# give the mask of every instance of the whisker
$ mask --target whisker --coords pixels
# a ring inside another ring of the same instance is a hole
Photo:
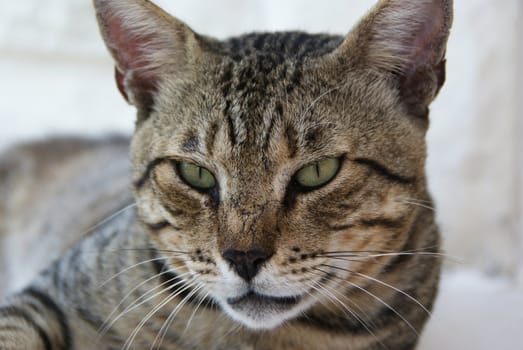
[[[415,333],[417,337],[419,337],[419,333],[418,331],[401,313],[389,304],[384,300],[375,294],[368,290],[362,287],[355,283],[348,281],[344,281],[347,283],[356,288],[369,295],[393,312]],[[425,307],[424,310],[426,310]]]
[[[436,259],[438,258],[442,258],[454,263],[459,264],[464,264],[464,261],[455,257],[442,253],[420,252],[409,253],[407,252],[399,252],[395,253],[382,253],[367,255],[361,255],[357,258],[367,258],[372,259],[382,257],[410,256],[418,256],[431,257]],[[325,256],[332,259],[335,258],[341,258],[345,257],[354,258],[354,255],[333,255]]]
[[[423,256],[442,257],[446,257],[446,254],[439,253],[423,252],[415,252],[411,253],[407,252],[400,252],[396,253],[384,253],[374,254],[366,256],[372,258],[376,257],[393,256]]]
[[[146,296],[153,293],[153,291],[157,290],[170,283],[176,280],[181,278],[186,275],[190,275],[190,273],[184,273],[186,274],[179,275],[166,281],[143,294],[133,302],[129,305],[118,315],[106,326],[104,327],[105,333],[109,329],[121,318],[130,312],[131,312],[137,308],[158,296],[176,287],[185,282],[183,280],[165,288],[151,296],[147,297]],[[139,300],[145,298],[145,300]]]
[[[332,292],[336,293],[342,297],[348,302],[355,307],[363,314],[365,314],[365,310],[364,310],[355,302],[334,288],[336,286],[332,286],[333,287],[330,287],[331,292]],[[319,276],[323,276],[326,274],[333,275],[331,276],[335,277],[343,282],[343,279],[340,278],[334,274],[327,272],[329,271],[324,271],[318,268],[313,268],[313,273]],[[367,318],[367,322],[365,322],[362,318],[362,316],[360,316],[361,320],[359,318],[358,321],[362,323],[366,323],[370,327],[376,328],[376,326],[372,319]],[[322,283],[325,288],[329,287],[326,283]],[[320,271],[323,273],[319,273],[315,271]]]
[[[106,319],[102,324],[97,331],[98,336],[98,340],[100,340],[105,334],[110,327],[111,326],[108,327],[107,323],[128,297],[136,290],[145,284],[156,278],[160,277],[160,276],[170,272],[171,271],[164,271],[164,272],[157,274],[156,274],[145,280],[130,290],[122,299],[119,303],[119,304],[115,306],[111,312],[106,318]]]
[[[159,304],[152,309],[140,322],[133,330],[130,335],[127,339],[123,346],[123,350],[129,350],[137,335],[143,327],[148,320],[157,312],[162,308],[181,294],[189,288],[190,282],[186,281],[187,285],[183,288],[175,293],[168,296]],[[169,287],[167,290],[171,288]]]
[[[440,253],[422,252],[415,252],[411,253],[407,252],[391,252],[389,253],[383,253],[359,254],[353,254],[337,253],[325,254],[325,257],[328,257],[332,258],[336,257],[359,258],[372,258],[390,256],[430,256],[439,258],[444,257],[449,257],[445,254]]]
[[[325,257],[332,258],[336,257],[353,258],[374,258],[388,256],[417,255],[429,257],[440,258],[444,258],[456,263],[465,263],[458,258],[445,253],[437,252],[432,252],[429,250],[436,249],[440,248],[436,246],[434,247],[429,247],[417,249],[408,250],[404,251],[379,251],[375,250],[361,251],[338,251],[324,252],[316,254],[317,257]]]
[[[175,319],[178,314],[191,298],[204,287],[201,283],[195,288],[193,290],[194,284],[192,283],[187,286],[192,289],[189,294],[184,297],[177,305],[169,315],[162,326],[156,338],[155,338],[151,347],[151,350],[153,350],[156,343],[159,338],[159,342],[157,348],[159,350],[160,350],[161,346],[169,328],[170,328]]]
[[[177,297],[175,296],[177,295],[170,295],[163,299],[163,301],[152,309],[140,322],[133,330],[125,342],[122,348],[124,350],[129,350],[136,336],[139,332],[145,323],[157,312],[167,304]]]
[[[345,283],[347,283],[356,288],[369,295],[375,299],[380,303],[396,314],[416,335],[418,337],[419,337],[419,333],[417,329],[398,311],[384,300],[373,293],[355,283],[346,280],[341,278],[342,277],[334,276],[340,279]],[[326,267],[330,267],[332,266],[328,266]]]
[[[132,303],[128,305],[124,312],[129,312],[133,310],[147,302],[153,299],[157,296],[174,288],[187,282],[182,278],[188,275],[192,275],[192,273],[188,272],[187,273],[181,274],[174,277],[161,283],[160,285],[156,286],[143,294]],[[180,280],[179,281],[160,291],[151,296],[147,297],[149,295],[153,293],[153,291],[160,289],[164,286],[176,281],[176,280]],[[146,300],[140,300],[145,299]]]
[[[430,210],[431,211],[435,211],[435,209],[434,207],[427,204],[417,202],[410,200],[399,200],[397,201],[398,203],[414,205],[415,206]]]
[[[210,293],[210,291],[209,291],[202,297],[200,297],[200,299],[198,303],[188,320],[186,324],[186,326],[184,330],[183,335],[185,335],[190,326],[190,325],[198,310],[202,305],[204,301],[207,301],[208,304],[210,302],[207,299]]]
[[[132,208],[136,206],[136,203],[131,203],[102,220],[96,224],[90,227],[82,233],[82,237],[90,233],[106,223],[110,221],[119,215]]]
[[[243,325],[242,324],[238,322],[239,323],[232,323],[233,326],[226,332],[217,340],[217,343],[221,343],[224,339],[226,339],[230,336],[234,334],[239,332],[243,327]],[[223,312],[221,315],[222,318],[227,319],[228,319],[228,315],[227,317]]]
[[[320,100],[329,94],[335,91],[340,89],[341,86],[337,86],[337,87],[332,88],[322,93],[310,103],[306,109],[301,113],[301,117],[303,118]]]
[[[439,249],[439,245],[433,245],[435,246],[430,246],[421,248],[411,249],[403,251],[383,250],[359,250],[353,251],[349,250],[341,251],[328,251],[319,253],[318,255],[322,255],[334,253],[349,253],[353,254],[368,253],[372,254],[387,253],[400,253],[404,252],[408,253],[413,252],[429,252],[432,250]]]
[[[337,260],[351,262],[364,262],[364,261],[367,263],[370,261],[366,261],[362,259],[366,258],[368,257],[357,257],[361,259],[356,259],[353,257],[346,257],[339,255],[341,256],[330,256],[326,258],[329,258],[331,260]],[[376,261],[371,261],[369,262],[377,265],[386,266],[387,266],[387,264]]]
[[[144,285],[152,280],[160,277],[165,274],[173,272],[171,270],[167,270],[160,273],[154,275],[148,278],[130,290],[122,299],[117,306],[113,309],[97,332],[99,333],[99,338],[103,337],[107,331],[119,318],[114,319],[110,324],[108,323],[111,318],[122,305],[129,296],[135,291]],[[187,273],[182,275],[172,278],[149,290],[138,298],[124,309],[123,313],[126,313],[126,310],[137,303],[138,301],[154,291],[175,280],[181,276],[189,274]],[[148,300],[143,301],[147,302]]]
[[[111,252],[115,253],[125,251],[123,252],[134,251],[141,251],[158,252],[162,253],[179,254],[186,254],[187,256],[191,252],[173,250],[161,249],[160,249],[153,247],[147,247],[145,248],[122,248],[118,249],[106,250],[107,252]]]
[[[416,198],[408,197],[399,197],[401,198],[397,198],[394,200],[399,201],[406,200],[420,203],[431,204],[434,202],[430,200],[425,200]]]
[[[432,314],[422,303],[411,295],[392,285],[388,283],[382,281],[378,279],[363,273],[354,271],[340,267],[331,265],[322,265],[326,267],[341,270],[365,278],[369,280],[377,283],[389,288],[398,293],[399,293],[407,298],[423,309],[427,313],[430,317]]]
[[[142,265],[148,263],[161,260],[165,260],[167,258],[165,257],[156,257],[158,258],[149,259],[129,266],[115,274],[111,277],[106,280],[96,288],[100,288],[104,286],[109,282],[126,272],[132,269]]]
[[[367,331],[374,337],[376,341],[378,341],[383,347],[383,345],[376,335],[369,327],[365,321],[353,310],[351,309],[330,291],[320,284],[319,283],[315,285],[317,286],[311,285],[311,289],[312,288],[317,291],[321,294],[327,296],[330,300],[334,301],[359,322],[365,329]],[[318,290],[319,287],[322,290]]]

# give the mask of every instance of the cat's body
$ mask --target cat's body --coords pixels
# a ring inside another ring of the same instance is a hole
[[[2,198],[0,236],[3,249],[9,249],[9,277],[19,273],[12,267],[31,260],[24,273],[33,273],[56,257],[62,257],[42,273],[25,290],[8,298],[8,305],[0,309],[0,349],[9,349],[264,349],[413,349],[433,304],[439,275],[439,237],[425,184],[424,165],[428,106],[444,81],[444,51],[451,20],[451,1],[423,0],[383,1],[346,37],[293,33],[255,34],[220,42],[197,34],[147,1],[95,0],[101,31],[117,64],[117,84],[124,97],[138,108],[137,128],[131,144],[132,172],[127,173],[125,140],[98,142],[62,141],[59,159],[48,158],[43,146],[24,149],[37,177],[23,178],[28,169],[18,150],[1,163]],[[25,257],[13,250],[31,242]],[[95,228],[89,227],[118,212]],[[134,190],[134,206],[129,192]]]
[[[88,233],[96,225],[113,213],[134,202],[130,188],[129,139],[125,138],[109,137],[105,140],[93,140],[64,138],[18,146],[5,152],[0,158],[0,271],[2,278],[0,282],[0,298],[25,286],[45,267],[61,256]]]

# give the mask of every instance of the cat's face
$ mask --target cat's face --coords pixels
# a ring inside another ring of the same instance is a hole
[[[425,154],[426,109],[442,83],[442,54],[423,54],[419,59],[437,57],[436,61],[402,68],[404,58],[394,61],[391,53],[388,62],[381,51],[372,57],[373,44],[380,39],[368,27],[403,10],[395,1],[385,1],[347,38],[285,34],[251,36],[222,43],[197,36],[177,21],[169,19],[183,38],[176,52],[183,51],[182,67],[164,63],[152,68],[151,62],[167,58],[157,54],[148,56],[135,67],[151,66],[147,79],[131,77],[125,80],[125,71],[133,63],[120,63],[119,84],[127,98],[140,109],[140,116],[132,147],[136,197],[140,218],[157,246],[168,259],[168,266],[174,269],[198,295],[213,298],[233,318],[252,328],[272,328],[312,307],[333,301],[338,293],[363,284],[366,276],[373,276],[394,257],[381,252],[399,252],[409,238],[408,228],[417,209],[408,203],[425,192],[424,166]],[[444,42],[448,30],[440,21],[437,32],[423,33]],[[408,2],[411,8],[434,10],[434,1]],[[151,7],[140,10],[152,17],[159,9]],[[315,43],[308,52],[294,53],[309,43]],[[429,48],[442,50],[444,43]],[[158,29],[169,24],[159,21]]]
[[[349,81],[341,82],[324,67],[313,62],[300,67],[302,78],[293,80],[281,72],[294,70],[288,63],[264,73],[264,86],[257,87],[255,77],[242,81],[239,77],[247,70],[259,75],[255,62],[235,62],[225,57],[222,64],[204,67],[185,83],[172,88],[162,87],[157,110],[140,127],[134,141],[134,164],[145,165],[158,160],[150,174],[150,185],[137,190],[137,203],[145,222],[154,223],[166,220],[171,225],[151,234],[161,249],[188,252],[171,258],[173,266],[195,273],[197,281],[236,318],[253,327],[270,327],[300,312],[323,297],[318,288],[337,289],[340,282],[331,275],[351,279],[347,272],[333,270],[332,265],[371,275],[377,264],[356,258],[350,261],[328,257],[333,252],[398,251],[407,237],[402,234],[415,208],[407,204],[409,198],[417,198],[423,187],[424,131],[413,123],[398,104],[393,90],[377,77],[364,72],[351,72]],[[224,253],[231,249],[245,252],[260,251],[258,270],[247,272],[249,281],[242,277]]]

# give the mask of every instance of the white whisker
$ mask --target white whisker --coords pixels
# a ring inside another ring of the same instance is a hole
[[[413,325],[400,313],[393,307],[386,302],[381,298],[369,291],[362,287],[361,287],[354,283],[348,281],[346,282],[358,289],[361,290],[377,300],[396,314],[400,319],[404,321],[411,330],[419,337],[419,333]]]
[[[185,287],[179,290],[175,293],[171,295],[166,297],[162,302],[153,308],[140,322],[133,330],[130,335],[127,339],[123,346],[123,350],[129,350],[136,337],[139,332],[143,327],[148,320],[157,312],[166,305],[177,297],[182,293],[190,287],[187,284]],[[190,281],[186,281],[185,283],[190,284]],[[172,286],[166,289],[169,290]]]
[[[122,299],[117,306],[115,306],[102,325],[98,330],[99,338],[103,337],[103,336],[116,320],[110,324],[107,323],[111,318],[122,305],[127,298],[135,291],[144,285],[152,280],[160,277],[163,275],[171,272],[169,269],[158,274],[156,274],[148,278],[130,290]],[[164,286],[164,285],[170,283],[177,278],[172,279],[164,282],[158,286],[150,290],[143,294],[137,299],[131,305],[135,304],[139,300],[155,290]]]
[[[399,203],[408,204],[416,206],[433,211],[435,211],[435,209],[434,207],[427,204],[414,201],[410,200],[398,200]]]
[[[386,302],[381,298],[364,288],[354,283],[347,280],[344,280],[344,282],[349,284],[354,287],[358,289],[372,297],[383,305],[385,306],[394,313],[419,337],[419,333],[407,319],[400,313],[394,308]],[[329,268],[333,268],[338,269],[349,272],[349,273],[353,273],[352,271],[343,269],[343,268],[338,267],[329,265],[323,265]]]
[[[377,342],[384,346],[373,331],[370,328],[367,324],[355,311],[351,309],[337,297],[328,289],[324,286],[318,283],[317,286],[310,286],[321,294],[326,296],[333,301],[334,301],[359,322],[371,336],[373,336]],[[322,290],[318,290],[319,287]]]
[[[106,280],[97,287],[98,288],[104,287],[107,283],[111,281],[115,278],[130,270],[134,268],[142,265],[148,263],[156,261],[164,260],[167,258],[165,257],[159,257],[157,258],[149,259],[129,266],[115,274]]]
[[[204,301],[206,301],[210,293],[210,291],[209,291],[202,297],[200,297],[200,300],[189,318],[186,324],[186,326],[184,330],[183,335],[185,335],[190,326],[190,325],[198,310],[202,305]]]
[[[365,278],[382,285],[387,287],[403,295],[415,303],[419,306],[430,316],[431,316],[431,312],[420,302],[412,296],[396,287],[373,277],[365,274],[353,271],[352,273]]]
[[[181,310],[193,296],[203,288],[203,284],[199,284],[196,288],[193,289],[194,283],[188,284],[188,288],[192,289],[189,294],[184,297],[172,311],[164,322],[161,328],[153,342],[151,349],[152,350],[154,349],[154,345],[158,342],[158,346],[157,349],[160,349],[162,343],[166,335],[168,330],[178,314]]]
[[[341,86],[337,86],[326,91],[321,94],[311,102],[301,115],[301,118],[303,118],[320,100],[329,94],[337,90],[339,90]]]
[[[174,281],[181,278],[186,275],[188,275],[191,273],[184,273],[186,274],[179,275],[166,281],[143,294],[137,299],[129,305],[116,317],[106,326],[104,327],[105,331],[111,328],[117,321],[130,312],[131,312],[137,308],[158,296],[176,287],[185,282],[183,280],[176,283],[161,290],[153,295],[148,297],[145,300],[139,301],[143,298],[150,294],[154,291]]]
[[[98,228],[111,220],[121,214],[127,210],[132,208],[136,206],[136,203],[132,203],[117,211],[104,219],[96,224],[90,227],[85,231],[82,233],[82,237],[95,230]]]

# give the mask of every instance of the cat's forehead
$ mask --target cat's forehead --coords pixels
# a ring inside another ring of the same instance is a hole
[[[359,70],[348,71],[328,61],[328,56],[340,41],[340,37],[299,33],[278,33],[274,34],[255,34],[229,40],[223,43],[220,59],[193,68],[187,78],[169,79],[168,83],[159,89],[160,93],[156,106],[157,134],[165,139],[171,150],[193,152],[202,158],[221,157],[228,161],[240,158],[244,161],[268,164],[272,161],[300,157],[310,160],[347,152],[352,142],[359,137],[358,133],[387,121],[379,118],[384,115],[389,115],[396,102],[389,89],[378,79]]]
[[[183,103],[176,103],[179,99],[169,99],[170,103],[158,106],[158,126],[166,135],[166,130],[170,130],[171,139],[187,150],[197,150],[209,155],[237,153],[245,157],[250,153],[260,155],[276,153],[280,148],[286,148],[290,157],[302,152],[312,155],[325,149],[333,139],[336,124],[335,120],[339,115],[330,101],[336,89],[327,84],[311,84],[303,67],[298,67],[295,62],[286,62],[276,66],[270,71],[258,72],[253,69],[254,58],[233,64],[229,63],[216,67],[214,79],[208,77],[205,81],[186,88],[192,93],[183,93]]]

